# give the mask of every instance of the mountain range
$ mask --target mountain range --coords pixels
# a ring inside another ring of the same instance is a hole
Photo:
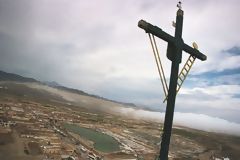
[[[102,100],[111,102],[119,104],[127,107],[136,108],[143,108],[131,103],[121,102],[113,100],[108,99],[100,96],[98,95],[90,94],[78,89],[71,88],[63,86],[58,83],[54,81],[50,82],[46,81],[40,81],[33,78],[25,77],[17,74],[4,72],[5,71],[0,71],[0,81],[5,82],[9,82],[26,83],[32,83],[41,86],[47,86],[51,88],[57,89],[57,90],[66,92],[80,95],[84,96],[88,96],[94,98],[100,99]]]
[[[25,77],[17,74],[4,72],[5,71],[0,71],[0,83],[5,85],[4,86],[9,89],[3,93],[7,93],[11,96],[12,95],[23,96],[27,96],[35,100],[37,99],[42,102],[43,101],[60,101],[64,103],[70,104],[95,110],[108,111],[112,113],[112,108],[128,108],[139,109],[150,110],[149,108],[142,106],[138,106],[132,103],[121,102],[105,98],[98,95],[90,94],[81,90],[67,87],[63,86],[58,83],[54,81],[50,82],[46,81],[42,82],[33,78]]]

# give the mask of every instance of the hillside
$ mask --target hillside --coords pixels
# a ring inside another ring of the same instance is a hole
[[[120,102],[118,101],[112,100],[96,95],[87,93],[81,90],[67,87],[61,85],[56,82],[42,82],[32,78],[24,77],[23,76],[11,73],[3,72],[5,71],[0,71],[0,81],[18,82],[27,83],[35,83],[41,85],[45,85],[49,87],[55,88],[59,90],[68,92],[80,95],[83,95],[99,99],[116,103],[130,107],[136,108],[137,106],[135,104],[131,103]]]
[[[21,76],[16,74],[4,72],[5,71],[0,71],[0,81],[10,81],[25,82],[38,82],[38,81],[32,78],[29,78]]]

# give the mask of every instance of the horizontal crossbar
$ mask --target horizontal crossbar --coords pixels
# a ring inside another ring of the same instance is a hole
[[[138,26],[143,29],[148,33],[150,33],[158,37],[159,38],[163,39],[163,40],[168,42],[169,43],[173,43],[174,45],[175,41],[175,37],[172,36],[165,32],[160,28],[156,26],[154,26],[151,24],[143,20],[141,20],[138,22]],[[184,43],[182,45],[182,50],[183,50],[193,56],[203,61],[205,61],[207,58],[207,56],[200,52],[196,49],[195,49]]]

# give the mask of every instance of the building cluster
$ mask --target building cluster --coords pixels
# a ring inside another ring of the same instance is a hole
[[[26,154],[37,155],[44,155],[44,160],[53,159],[71,160],[86,159],[94,160],[101,159],[100,157],[80,144],[76,144],[76,140],[61,127],[58,122],[77,122],[81,118],[77,115],[61,111],[57,111],[53,106],[44,106],[40,104],[32,102],[20,103],[13,103],[9,102],[7,103],[0,103],[0,127],[3,127],[5,132],[10,133],[13,129],[17,131],[19,137],[24,144],[24,151]]]
[[[18,137],[24,142],[24,152],[31,155],[44,155],[44,160],[53,159],[60,159],[65,160],[69,159],[76,160],[98,160],[113,156],[117,156],[121,155],[131,157],[130,159],[139,159],[139,155],[146,154],[154,154],[155,150],[152,146],[145,143],[145,139],[138,136],[128,129],[128,125],[131,125],[132,130],[137,129],[140,125],[132,121],[117,120],[111,115],[104,116],[76,110],[62,106],[57,106],[46,104],[46,105],[30,101],[22,101],[19,103],[9,101],[9,102],[0,102],[0,126],[11,129],[8,132],[17,131]],[[92,129],[110,136],[117,140],[120,147],[119,151],[109,153],[105,153],[95,150],[93,142],[86,139],[77,134],[68,131],[64,126],[67,123],[79,124],[82,127]]]

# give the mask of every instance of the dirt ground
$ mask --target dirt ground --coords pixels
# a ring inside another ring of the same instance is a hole
[[[43,156],[34,156],[28,155],[24,153],[24,144],[20,138],[19,137],[17,133],[13,130],[12,133],[4,134],[6,133],[0,133],[0,159],[3,160],[39,160],[43,159]]]

